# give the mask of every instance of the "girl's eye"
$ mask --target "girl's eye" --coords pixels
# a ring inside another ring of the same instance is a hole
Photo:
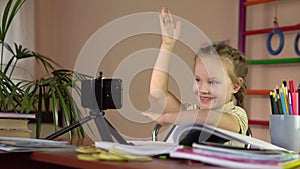
[[[202,81],[198,78],[195,78],[196,83],[197,82],[201,82]]]
[[[209,81],[210,86],[211,85],[213,85],[217,84],[217,81],[211,80],[213,81]]]

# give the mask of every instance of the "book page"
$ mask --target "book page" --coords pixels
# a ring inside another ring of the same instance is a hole
[[[223,139],[226,140],[239,142],[245,144],[249,144],[253,147],[262,149],[273,150],[277,150],[288,151],[285,149],[277,146],[267,142],[251,137],[237,133],[222,129],[216,127],[203,124],[195,123],[184,123],[180,125],[179,125],[174,132],[173,136],[173,140],[177,143],[179,143],[181,138],[185,137],[185,134],[192,129],[195,130],[204,131],[205,134],[210,133],[208,134],[214,135]],[[198,135],[199,139],[201,135],[202,134]],[[204,136],[207,137],[209,136]]]
[[[129,153],[136,155],[150,156],[162,154],[166,154],[178,148],[178,145],[176,144],[164,142],[156,141],[155,142],[151,141],[131,141],[128,145],[111,142],[105,142],[101,141],[99,142],[95,142],[95,146],[103,149],[108,150],[114,147],[116,149]]]

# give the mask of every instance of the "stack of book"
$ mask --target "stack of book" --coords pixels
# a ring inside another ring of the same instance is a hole
[[[57,141],[38,139],[28,138],[8,137],[1,137],[0,135],[0,153],[20,152],[25,152],[44,151],[56,151],[69,150],[73,150],[77,147],[76,146],[70,145],[69,146],[67,141]]]
[[[298,154],[286,151],[278,150],[251,149],[234,148],[223,146],[225,147],[220,146],[200,144],[194,143],[193,147],[189,148],[179,148],[174,151],[170,152],[170,157],[175,158],[179,158],[192,160],[199,161],[205,163],[224,167],[235,168],[268,168],[272,169],[279,168],[290,168],[299,167],[300,163],[299,155]]]
[[[30,138],[31,132],[28,127],[28,125],[29,119],[33,119],[35,118],[35,114],[20,113],[10,112],[0,112],[0,136],[9,137],[15,137]]]
[[[251,137],[204,124],[194,123],[183,123],[176,127],[173,133],[173,137],[174,143],[143,141],[140,142],[136,141],[130,141],[127,145],[118,143],[106,142],[101,141],[95,142],[95,147],[106,150],[109,152],[113,152],[116,150],[135,155],[148,156],[167,155],[167,157],[185,159],[228,168],[268,168],[272,169],[277,168],[282,168],[286,169],[295,168],[300,166],[300,155],[294,152],[261,140]],[[252,145],[250,147],[234,146],[228,145],[218,142],[211,142],[211,140],[216,141],[233,141],[248,145]]]

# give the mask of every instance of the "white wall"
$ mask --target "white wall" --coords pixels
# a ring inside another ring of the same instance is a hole
[[[73,69],[77,58],[83,46],[91,35],[113,20],[132,14],[147,12],[160,12],[161,8],[165,6],[170,8],[172,13],[189,21],[195,25],[200,29],[212,40],[230,40],[232,45],[236,46],[237,42],[238,18],[238,0],[189,0],[191,1],[171,0],[163,1],[157,0],[151,1],[141,0],[128,0],[124,1],[114,0],[52,0],[50,1],[44,0],[35,1],[36,33],[36,51],[52,58],[66,68]],[[111,48],[97,69],[104,71],[106,77],[111,77],[120,62],[135,52],[145,49],[154,48],[159,48],[161,40],[159,35],[145,34],[131,37],[123,40]],[[140,111],[144,111],[148,109],[150,105],[148,98],[149,84],[151,73],[151,69],[139,71],[130,84],[130,90],[126,95],[130,97],[135,108]],[[120,114],[113,111],[108,111],[106,115],[113,125],[123,133],[129,137],[136,137],[141,138],[150,137],[154,123],[138,123]],[[185,45],[179,44],[174,52],[186,61],[189,66],[192,66],[193,53]],[[175,82],[171,81],[170,87],[174,90],[178,88]],[[136,112],[126,112],[134,117],[141,116]],[[158,24],[152,26],[159,28]],[[151,57],[155,59],[156,55]]]

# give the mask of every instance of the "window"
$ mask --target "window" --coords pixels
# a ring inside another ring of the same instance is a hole
[[[27,0],[22,6],[15,17],[9,29],[9,31],[6,38],[6,42],[12,45],[14,42],[22,46],[31,50],[34,50],[35,45],[34,40],[35,40],[34,29],[35,25],[34,24],[34,0]],[[14,79],[23,79],[32,80],[35,76],[35,71],[34,60],[28,59],[23,60],[25,61],[20,61],[16,68],[15,68],[13,76]],[[2,21],[2,17],[4,9],[8,1],[9,0],[1,0],[0,3],[1,19],[1,23]],[[9,53],[8,51],[4,51],[4,63],[8,62],[9,57]],[[0,50],[1,52],[1,47]]]

